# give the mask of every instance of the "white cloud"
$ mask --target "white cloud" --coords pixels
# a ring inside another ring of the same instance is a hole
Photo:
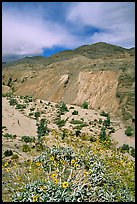
[[[60,25],[55,22],[54,23],[44,19],[44,16],[40,9],[39,11],[38,9],[36,14],[30,10],[30,12],[15,12],[7,11],[3,10],[2,21],[2,51],[3,57],[13,55],[31,55],[40,54],[43,52],[43,48],[51,48],[58,45],[58,46],[73,47],[73,45],[76,40],[76,38],[69,33],[67,29],[62,26],[64,25]]]
[[[37,55],[42,54],[44,48],[51,48],[55,46],[59,46],[67,48],[72,49],[84,44],[91,44],[100,41],[104,41],[113,44],[119,45],[125,47],[130,47],[134,46],[135,36],[135,18],[134,3],[124,2],[71,2],[68,7],[64,6],[60,12],[63,12],[64,18],[62,21],[54,20],[58,13],[54,16],[50,16],[50,10],[46,7],[48,3],[46,4],[42,4],[38,3],[33,6],[31,4],[21,4],[22,7],[16,7],[16,3],[12,8],[11,4],[8,8],[8,3],[6,3],[7,7],[3,5],[2,16],[2,52],[3,58],[7,57],[9,58],[12,56]],[[99,29],[99,31],[86,35],[85,26],[94,27]],[[52,11],[52,15],[54,15],[54,10],[56,13],[56,7]],[[82,35],[81,33],[85,33]]]
[[[90,42],[92,43],[100,41],[104,41],[110,43],[120,45],[125,47],[129,47],[134,46],[135,42],[135,4],[132,2],[82,2],[73,4],[69,12],[68,13],[67,20],[74,23],[74,24],[78,24],[82,26],[91,26],[100,29],[100,32],[97,32],[90,37]]]

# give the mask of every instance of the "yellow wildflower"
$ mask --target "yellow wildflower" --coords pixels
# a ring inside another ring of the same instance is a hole
[[[52,161],[54,161],[54,156],[51,156],[50,159]]]
[[[88,174],[89,173],[85,171],[84,174],[84,176],[87,176]]]
[[[8,173],[11,169],[12,168],[6,168],[6,170]]]
[[[45,192],[46,191],[46,187],[44,186],[40,186],[39,188],[40,190]]]
[[[58,180],[56,179],[54,179],[54,183],[57,184],[58,184]]]
[[[63,188],[67,188],[68,186],[68,182],[63,182],[62,185]]]
[[[7,161],[4,165],[5,167],[8,166],[9,163]]]
[[[71,164],[74,164],[75,162],[75,160],[73,158],[71,161]]]
[[[38,196],[33,196],[33,202],[36,202],[38,198]]]
[[[78,164],[74,164],[74,167],[77,168],[78,168],[79,165]]]
[[[40,167],[38,166],[41,166],[41,164],[42,163],[38,162],[37,161],[36,166]]]
[[[21,177],[19,175],[17,178],[17,181],[21,181]]]
[[[56,174],[52,174],[52,179],[55,179],[57,175]]]
[[[119,162],[122,164],[125,162],[122,160]]]
[[[16,168],[17,166],[16,162],[13,167]]]

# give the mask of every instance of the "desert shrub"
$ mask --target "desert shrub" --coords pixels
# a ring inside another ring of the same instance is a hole
[[[74,107],[72,106],[68,109],[74,109]]]
[[[22,151],[25,152],[30,152],[31,150],[30,146],[26,144],[22,146]]]
[[[7,133],[2,136],[6,137],[8,139],[9,138],[14,139],[18,136],[14,135],[11,134]]]
[[[109,117],[109,114],[103,111],[99,114],[102,116]]]
[[[40,142],[41,141],[41,137],[47,135],[49,133],[49,129],[47,127],[47,123],[46,119],[41,119],[39,124],[38,125],[37,131],[38,135],[38,141]]]
[[[82,108],[87,109],[88,109],[88,102],[86,101],[85,100],[81,106]]]
[[[29,111],[34,111],[36,109],[33,107],[29,109],[31,110]]]
[[[133,130],[131,126],[128,126],[126,130],[125,129],[125,134],[128,136],[132,136],[133,134]]]
[[[44,149],[44,145],[43,147],[42,143],[37,143],[35,147],[36,147],[36,151],[43,151]]]
[[[121,146],[121,151],[124,152],[129,152],[129,145],[127,144],[123,144],[122,148]]]
[[[72,113],[72,115],[78,115],[78,111],[74,110]]]
[[[102,126],[104,127],[101,127],[100,137],[100,141],[102,141],[106,140],[106,127]]]
[[[33,114],[33,112],[31,112],[30,111],[29,116],[32,116]]]
[[[83,121],[79,120],[71,120],[70,123],[75,125],[76,124],[83,124]]]
[[[131,147],[130,146],[131,150],[130,153],[132,157],[135,157],[135,148]]]
[[[80,136],[81,139],[84,140],[90,140],[90,138],[88,134],[82,133]]]
[[[133,169],[126,164],[126,160],[124,163],[130,172],[131,177],[128,177],[125,181],[123,173],[118,177],[119,173],[121,173],[121,169],[125,168],[119,163],[120,155],[114,155],[119,158],[112,157],[110,162],[107,155],[105,159],[103,159],[100,157],[91,150],[87,149],[85,153],[80,151],[76,152],[69,148],[59,147],[61,148],[53,147],[49,148],[47,147],[43,153],[33,159],[32,164],[32,168],[35,164],[36,170],[40,172],[40,173],[36,175],[36,178],[30,177],[29,182],[28,181],[22,186],[16,190],[13,191],[12,202],[94,202],[135,202],[135,194],[134,189],[135,189],[133,177]],[[32,172],[36,172],[33,167]],[[125,177],[129,176],[129,172]],[[116,168],[119,169],[117,173]]]
[[[75,132],[76,137],[80,136],[81,133],[80,129],[77,129]]]
[[[37,120],[39,116],[40,118],[40,112],[35,112],[34,115]]]
[[[18,154],[13,154],[11,158],[11,159],[15,160],[13,159],[18,159],[19,158]]]
[[[58,108],[59,108],[61,115],[64,114],[64,113],[69,111],[65,103],[61,101],[60,103],[55,106]]]
[[[99,118],[98,123],[101,124],[102,124],[102,120],[103,119]]]
[[[16,99],[12,98],[11,98],[9,102],[11,106],[17,105],[18,103]]]
[[[13,154],[12,150],[6,150],[4,153],[5,156],[7,157],[13,155]]]
[[[16,109],[22,109],[26,108],[26,105],[24,104],[17,104],[16,107]]]
[[[107,119],[103,121],[103,125],[106,127],[110,126],[110,118],[111,117],[107,116]]]
[[[26,136],[22,136],[21,140],[27,143],[31,142],[29,143],[34,142],[35,142],[35,138],[34,137]]]
[[[61,127],[65,125],[66,121],[65,120],[61,120],[60,118],[56,120],[55,124],[59,126],[57,127]]]

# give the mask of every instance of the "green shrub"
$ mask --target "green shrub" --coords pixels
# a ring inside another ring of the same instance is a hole
[[[61,120],[60,118],[54,123],[57,123],[55,124],[59,126],[57,127],[61,127],[65,125],[66,121],[65,120]]]
[[[29,111],[34,111],[36,109],[33,107],[29,109],[31,110]]]
[[[13,134],[6,133],[6,134],[2,136],[5,137],[8,139],[9,138],[14,139],[18,136],[14,135],[11,135]]]
[[[30,149],[29,145],[26,145],[26,144],[22,146],[22,151],[25,152],[30,152],[31,151],[31,147]]]
[[[123,152],[127,151],[125,152],[129,152],[129,145],[127,144],[123,144],[122,148],[121,146],[121,151]]]
[[[70,123],[75,125],[76,124],[83,124],[83,121],[79,120],[71,120]]]
[[[78,115],[78,111],[74,110],[72,113],[72,115]]]
[[[11,106],[17,105],[18,104],[16,99],[12,98],[11,98],[9,102]]]
[[[74,107],[72,106],[68,109],[74,109]]]
[[[103,121],[103,125],[107,127],[110,126],[110,118],[111,117],[107,116],[107,119]]]
[[[43,151],[44,149],[44,145],[43,147],[42,143],[37,143],[36,146],[36,151]]]
[[[19,158],[18,154],[13,154],[11,158],[11,159],[15,160],[13,159],[18,159]]]
[[[102,119],[100,117],[98,123],[101,124],[102,124]]]
[[[87,109],[88,109],[88,102],[86,101],[85,100],[81,106],[82,108]]]
[[[34,117],[35,115],[35,117],[37,120],[39,116],[40,118],[40,112],[35,112]]]
[[[31,112],[30,111],[29,116],[32,116],[33,114],[33,112]]]
[[[61,115],[64,114],[64,113],[69,111],[65,103],[64,102],[60,102],[59,105],[58,103],[56,107],[59,108]]]
[[[131,148],[131,152],[130,153],[132,157],[135,157],[135,148],[131,147],[129,148]]]
[[[128,126],[126,130],[125,129],[125,134],[128,136],[132,136],[133,134],[133,130],[131,126]]]
[[[26,136],[22,136],[21,140],[27,143],[31,142],[29,143],[34,142],[35,142],[35,138],[34,137]]]
[[[41,119],[40,124],[39,122],[37,132],[39,136],[44,136],[44,135],[49,133],[49,129],[47,127],[47,123],[46,119]]]
[[[99,114],[102,116],[109,117],[109,114],[103,111]]]
[[[13,155],[13,154],[12,150],[6,150],[4,153],[5,156],[7,157]]]
[[[101,127],[100,137],[100,141],[102,141],[106,140],[106,129],[103,125],[103,127]]]

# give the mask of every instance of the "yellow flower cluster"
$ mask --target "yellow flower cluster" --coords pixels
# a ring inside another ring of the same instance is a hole
[[[41,166],[41,163],[40,162],[36,162],[36,166],[39,166],[37,167]]]
[[[68,186],[68,182],[63,182],[62,185],[63,188],[67,188]]]

